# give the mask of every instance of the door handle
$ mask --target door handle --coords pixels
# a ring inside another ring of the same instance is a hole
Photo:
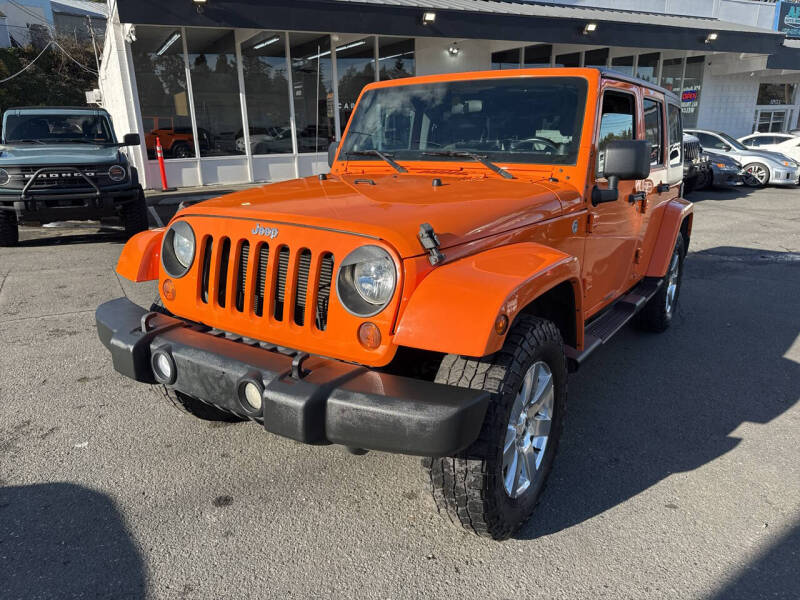
[[[670,184],[663,183],[659,183],[656,187],[656,191],[660,194],[669,191],[671,188]]]
[[[634,204],[637,202],[641,201],[643,202],[646,198],[646,193],[643,191],[639,192],[633,193],[629,195],[628,200],[630,204]]]

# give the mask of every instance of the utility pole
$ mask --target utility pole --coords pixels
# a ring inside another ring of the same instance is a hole
[[[100,65],[93,26],[91,16],[87,15],[88,25],[92,41],[93,48],[96,62],[96,66],[98,75],[98,83],[99,85]]]

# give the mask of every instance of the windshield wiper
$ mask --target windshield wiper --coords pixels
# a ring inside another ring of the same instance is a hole
[[[351,151],[344,152],[349,156],[352,155],[360,155],[364,156],[369,155],[378,157],[385,161],[397,171],[401,173],[408,173],[407,169],[392,159],[392,155],[373,149],[369,150]]]
[[[422,153],[423,155],[432,156],[455,157],[459,157],[470,158],[482,164],[494,172],[507,179],[515,179],[515,177],[508,171],[488,160],[486,156],[464,151],[427,151]]]

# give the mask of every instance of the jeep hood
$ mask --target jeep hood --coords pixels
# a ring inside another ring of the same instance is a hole
[[[0,145],[0,166],[66,166],[102,164],[120,161],[119,148],[92,144],[74,144],[60,143],[58,144],[34,144]]]
[[[433,187],[433,176],[410,175],[380,176],[369,179],[347,175],[321,180],[315,177],[283,182],[243,191],[206,201],[186,209],[178,215],[201,214],[211,216],[252,219],[267,226],[280,228],[281,223],[302,225],[372,236],[388,241],[404,258],[424,253],[417,236],[421,223],[430,223],[439,237],[443,249],[526,226],[536,222],[556,217],[562,212],[562,201],[574,201],[580,194],[570,184],[551,182],[544,178],[537,182],[523,180],[503,181],[492,178],[441,178],[443,186]]]

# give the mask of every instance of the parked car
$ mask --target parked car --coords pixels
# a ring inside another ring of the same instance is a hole
[[[696,189],[701,189],[700,183],[705,181],[711,178],[710,168],[704,159],[701,145],[697,137],[685,133],[683,134],[684,164],[684,174],[683,176],[684,188],[683,192],[686,196]]]
[[[256,152],[256,148],[263,143],[261,149],[266,149],[271,146],[266,142],[278,141],[288,139],[291,143],[291,130],[287,127],[250,127],[250,146],[253,154],[264,153],[269,152]],[[236,135],[236,151],[243,154],[246,153],[246,147],[243,130],[239,130]],[[291,152],[291,147],[288,151]]]
[[[795,185],[800,177],[800,165],[789,158],[777,153],[745,147],[741,142],[724,133],[708,130],[690,129],[687,132],[698,137],[704,150],[729,157],[743,164],[744,171],[753,176],[746,179],[745,183],[752,186],[777,185]]]
[[[109,114],[105,110],[92,108],[41,107],[7,109],[3,117],[0,151],[0,246],[12,246],[18,244],[18,223],[26,221],[44,223],[68,220],[92,220],[113,217],[120,217],[127,234],[132,235],[148,228],[148,217],[144,194],[138,180],[138,173],[120,148],[140,144],[139,134],[127,134],[122,143],[117,142]]]
[[[191,126],[186,124],[176,124],[172,117],[142,117],[146,127],[145,143],[148,155],[151,160],[156,158],[156,138],[158,138],[162,146],[165,158],[183,159],[195,157],[194,133]],[[212,137],[206,129],[198,128],[199,144],[202,155],[212,150]]]
[[[745,173],[741,164],[730,157],[706,151],[703,151],[703,160],[707,167],[697,182],[697,189],[706,189],[710,187],[721,188],[727,188],[739,186],[744,184]]]
[[[779,153],[789,157],[796,162],[800,162],[800,136],[790,134],[776,133],[755,133],[739,138],[740,142],[749,148],[755,148]]]
[[[568,371],[575,370],[629,321],[647,331],[664,332],[674,320],[692,228],[692,204],[680,197],[683,171],[680,98],[650,83],[594,68],[519,69],[502,78],[495,72],[390,80],[364,87],[342,142],[329,147],[330,174],[249,189],[180,210],[166,228],[141,234],[124,247],[116,271],[132,281],[157,280],[161,300],[149,310],[121,297],[97,308],[97,330],[119,373],[144,384],[157,385],[157,392],[197,418],[215,421],[253,420],[270,432],[310,444],[329,444],[423,456],[430,488],[441,513],[474,533],[502,540],[512,535],[532,514],[553,464],[565,417]],[[544,147],[515,149],[509,140],[542,140]],[[638,123],[645,123],[643,139],[635,139]]]

